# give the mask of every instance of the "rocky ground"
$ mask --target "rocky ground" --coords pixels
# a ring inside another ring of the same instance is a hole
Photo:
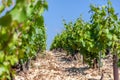
[[[107,58],[102,60],[103,64],[103,67],[101,67],[101,71],[97,70],[99,69],[92,69],[87,67],[89,66],[85,65],[84,65],[78,60],[74,61],[76,60],[70,61],[72,60],[68,59],[65,53],[56,52],[46,51],[44,55],[39,55],[37,58],[37,60],[31,62],[31,65],[29,70],[25,72],[21,72],[15,76],[15,80],[100,80],[102,76],[104,78],[101,80],[113,80],[113,76],[112,63],[112,59],[111,57],[107,57]]]

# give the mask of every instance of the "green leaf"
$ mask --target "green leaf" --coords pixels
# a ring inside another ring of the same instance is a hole
[[[113,35],[113,40],[115,41],[119,40],[118,39],[116,35]]]
[[[4,57],[5,55],[1,50],[0,53],[0,62],[1,64],[4,60]]]
[[[40,15],[42,15],[44,11],[44,8],[42,7],[39,12]]]
[[[32,17],[31,16],[34,10],[34,7],[32,3],[30,4],[28,4],[27,9],[27,11],[26,12],[28,17]]]
[[[112,15],[113,19],[117,21],[118,19],[117,15]]]
[[[108,3],[107,4],[111,6],[112,4],[110,0],[108,0]]]
[[[106,35],[109,40],[112,40],[112,34],[110,33]]]
[[[108,41],[110,42],[107,42],[107,45],[110,47],[112,45],[112,41]]]
[[[104,29],[104,31],[107,35],[109,32],[109,30],[108,29]]]
[[[45,0],[44,5],[44,7],[47,11],[48,9],[48,4]]]
[[[0,15],[2,13],[5,8],[5,6],[4,5],[0,5]]]
[[[1,18],[0,19],[0,26],[9,26],[11,24],[12,20],[12,18],[10,14],[8,14],[6,15]]]
[[[3,76],[3,74],[6,70],[4,66],[0,66],[0,76]]]
[[[16,64],[17,62],[18,64],[18,60],[17,56],[13,55],[11,56],[12,60],[11,58],[11,64],[12,66]]]
[[[27,18],[25,6],[24,8],[22,7],[18,9],[17,6],[15,9],[10,12],[10,13],[12,16],[13,20],[17,20],[19,22],[24,22]],[[19,13],[19,14],[18,15],[18,13]]]

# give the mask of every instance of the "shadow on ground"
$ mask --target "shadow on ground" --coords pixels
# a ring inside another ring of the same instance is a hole
[[[82,74],[83,75],[87,75],[83,72],[90,68],[86,67],[88,66],[83,66],[85,67],[75,68],[77,67],[65,68],[65,72],[68,72],[68,76],[74,75],[72,76]]]
[[[59,60],[62,61],[63,63],[63,61],[67,62],[71,62],[72,60],[69,58],[63,57]]]

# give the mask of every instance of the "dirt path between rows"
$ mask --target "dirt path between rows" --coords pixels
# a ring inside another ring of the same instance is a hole
[[[31,62],[31,65],[29,70],[25,72],[21,72],[15,76],[15,80],[100,80],[101,76],[101,74],[98,69],[94,69],[88,68],[88,66],[87,65],[83,65],[79,60],[77,61],[72,61],[68,59],[65,53],[56,52],[46,51],[43,56],[39,55],[37,58],[37,60]],[[110,58],[102,60],[103,64],[103,68],[102,66],[101,71],[103,74],[103,80],[113,80],[113,76],[112,72],[113,74],[112,67],[112,60],[113,59]]]

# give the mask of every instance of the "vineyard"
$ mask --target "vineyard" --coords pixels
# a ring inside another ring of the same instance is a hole
[[[100,6],[90,5],[91,10],[89,12],[91,13],[91,17],[89,22],[85,22],[82,18],[83,17],[78,18],[75,23],[71,22],[67,24],[64,20],[64,25],[65,29],[62,33],[57,35],[54,39],[50,49],[53,50],[62,49],[68,52],[66,53],[69,55],[70,55],[75,58],[76,53],[77,54],[79,54],[83,55],[84,62],[89,64],[90,67],[97,68],[101,69],[99,68],[102,66],[101,59],[101,58],[105,57],[106,54],[110,54],[107,52],[110,52],[113,56],[113,65],[115,80],[118,80],[118,60],[117,56],[119,55],[120,47],[119,43],[120,35],[120,20],[114,10],[110,1],[108,1],[107,5],[103,6]]]
[[[90,20],[88,21],[84,21],[81,15],[75,22],[71,22],[67,23],[63,19],[64,25],[64,30],[60,33],[55,36],[53,41],[50,47],[50,51],[46,51],[46,46],[47,46],[46,42],[47,38],[46,31],[43,14],[45,10],[48,10],[48,4],[46,0],[2,0],[2,4],[0,6],[0,14],[4,14],[2,13],[7,9],[8,11],[2,16],[0,16],[0,80],[56,80],[119,80],[119,75],[120,75],[119,71],[120,61],[119,63],[120,49],[120,19],[117,14],[116,14],[111,2],[108,0],[107,4],[103,6],[90,5],[89,15],[90,13],[91,15]],[[10,8],[12,4],[14,8]]]
[[[15,1],[11,0],[5,1],[3,0],[2,3],[3,3],[0,7],[0,12],[1,12],[11,5],[16,4],[14,8],[7,12],[4,16],[0,18],[0,56],[0,79],[3,80],[11,80],[13,77],[15,73],[14,68],[19,67],[20,71],[25,71],[23,70],[28,69],[29,62],[31,59],[35,59],[37,55],[39,52],[43,52],[46,48],[46,30],[44,26],[44,20],[42,15],[45,9],[47,9],[47,2],[45,1],[37,0],[39,1],[29,0],[17,0]],[[24,67],[25,65],[25,69]]]

